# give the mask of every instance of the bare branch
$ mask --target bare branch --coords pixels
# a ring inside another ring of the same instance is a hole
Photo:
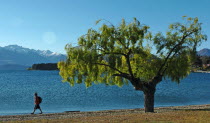
[[[100,21],[104,20],[103,21],[107,22],[113,27],[115,27],[111,22],[105,19],[101,19],[97,21],[96,22],[97,25]]]

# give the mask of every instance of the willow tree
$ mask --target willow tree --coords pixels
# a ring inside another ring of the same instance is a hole
[[[67,52],[67,60],[65,61],[59,62],[58,66],[60,70],[60,74],[65,81],[69,82],[72,87],[76,83],[85,83],[86,87],[90,86],[94,83],[103,83],[107,85],[116,85],[121,86],[128,83],[132,84],[135,90],[143,91],[145,100],[144,107],[145,105],[145,112],[154,112],[154,96],[156,89],[156,85],[160,83],[165,78],[169,78],[173,81],[178,82],[189,74],[191,66],[196,54],[196,47],[200,45],[202,41],[206,40],[206,35],[203,35],[201,31],[201,23],[198,22],[198,18],[184,18],[184,24],[180,23],[171,24],[166,34],[159,33],[154,36],[148,31],[149,27],[141,24],[138,20],[134,19],[132,22],[127,24],[123,18],[122,22],[117,26],[108,23],[101,24],[101,27],[97,30],[93,29],[89,29],[85,35],[81,36],[78,40],[78,47],[72,47],[71,44],[67,44],[65,48]],[[153,55],[150,49],[156,49],[157,53]],[[102,21],[96,21],[97,24]]]

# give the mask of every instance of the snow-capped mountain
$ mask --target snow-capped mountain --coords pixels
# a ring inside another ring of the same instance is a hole
[[[23,46],[13,45],[8,45],[10,46],[0,47],[0,65],[11,64],[16,64],[20,65],[31,66],[32,64],[43,63],[55,63],[62,60],[65,60],[66,56],[62,54],[51,52],[53,51],[45,50],[37,50],[21,47]]]
[[[3,48],[7,50],[21,53],[27,53],[31,50],[29,48],[25,48],[21,46],[15,45],[7,45],[9,46],[1,47],[2,48]]]
[[[34,52],[40,54],[38,55],[46,56],[61,55],[61,54],[53,52],[49,50],[37,50],[21,47],[23,46],[13,45],[9,45],[2,48],[12,51],[14,51],[20,53],[26,54],[30,52]]]
[[[205,48],[203,49],[199,51],[198,50],[198,55],[201,56],[210,56],[210,49]]]

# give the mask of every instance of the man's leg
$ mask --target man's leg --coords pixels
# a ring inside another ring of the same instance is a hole
[[[34,107],[34,111],[30,114],[34,114],[34,113],[36,109]]]
[[[34,114],[36,109],[38,108],[38,105],[35,105],[34,110],[31,114]]]
[[[40,105],[37,105],[37,107],[40,111],[41,113],[39,114],[42,114],[42,111]]]
[[[43,113],[41,109],[41,108],[38,109],[42,112],[39,114],[42,114]]]

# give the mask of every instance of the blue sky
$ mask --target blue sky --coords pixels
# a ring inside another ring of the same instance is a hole
[[[210,38],[210,0],[0,0],[0,46],[4,46],[14,44],[29,48],[44,50],[49,50],[60,53],[65,53],[64,47],[68,43],[77,44],[77,38],[86,33],[89,28],[96,28],[95,21],[99,19],[104,19],[108,20],[114,24],[119,24],[122,18],[126,19],[127,22],[131,21],[135,16],[142,23],[150,26],[150,30],[154,33],[159,31],[163,32],[167,31],[168,25],[175,22],[181,22],[184,15],[191,17],[198,17],[203,24],[203,32]],[[210,48],[210,42],[208,41],[201,45],[198,49],[206,48]]]

